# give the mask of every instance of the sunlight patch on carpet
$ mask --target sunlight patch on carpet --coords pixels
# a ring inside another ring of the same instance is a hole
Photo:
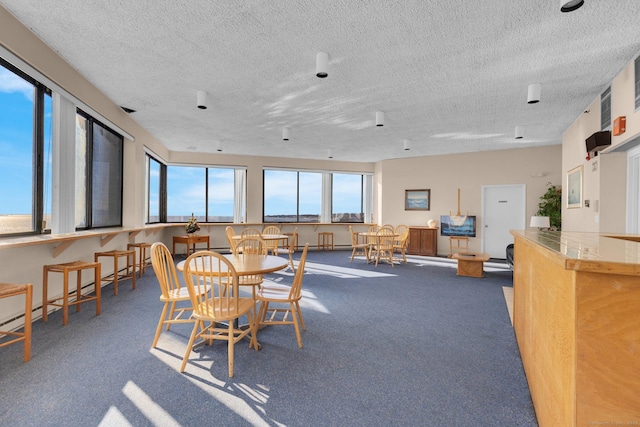
[[[513,325],[513,288],[511,287],[503,286],[502,288],[509,315],[511,321],[512,327]]]

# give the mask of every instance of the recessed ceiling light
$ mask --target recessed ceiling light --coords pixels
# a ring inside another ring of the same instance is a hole
[[[197,91],[197,107],[200,109],[207,109],[207,92],[203,91],[204,90],[201,90]]]
[[[527,102],[530,104],[537,103],[540,101],[541,95],[541,84],[537,83],[533,83],[535,84],[530,84],[528,87],[528,93]]]
[[[562,0],[560,1],[561,7],[561,12],[570,12],[576,10],[582,6],[583,6],[584,2],[584,0]]]
[[[324,52],[318,52],[316,56],[316,76],[320,78],[326,78],[328,75],[328,54]]]

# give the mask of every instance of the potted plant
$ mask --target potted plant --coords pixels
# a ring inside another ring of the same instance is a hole
[[[185,227],[187,234],[191,234],[195,233],[200,230],[200,226],[198,224],[197,220],[194,215],[193,212]]]
[[[541,196],[536,215],[549,217],[550,223],[550,230],[561,230],[562,193],[561,186],[554,185],[549,182],[547,191]]]

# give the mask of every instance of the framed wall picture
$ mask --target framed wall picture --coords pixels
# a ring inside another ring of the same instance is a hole
[[[419,190],[405,190],[405,210],[430,210],[430,189],[421,189]]]
[[[583,166],[581,165],[567,172],[567,181],[566,185],[567,191],[567,208],[583,208]]]

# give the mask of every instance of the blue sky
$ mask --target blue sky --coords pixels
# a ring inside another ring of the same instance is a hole
[[[0,214],[31,214],[32,185],[33,95],[33,86],[4,68],[0,66],[0,209]]]

